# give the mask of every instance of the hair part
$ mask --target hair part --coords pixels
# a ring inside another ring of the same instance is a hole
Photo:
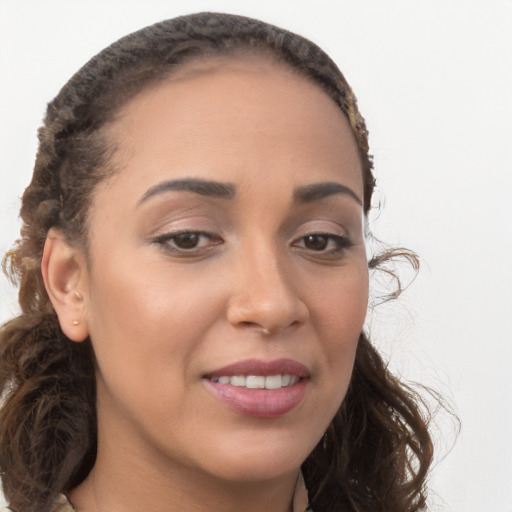
[[[218,13],[203,13],[166,20],[124,37],[94,57],[70,79],[49,106],[39,134],[39,147],[32,180],[23,196],[21,212],[23,223],[21,238],[4,259],[4,270],[19,286],[19,298],[22,314],[4,325],[0,331],[0,392],[4,401],[0,412],[0,464],[5,495],[16,512],[49,512],[57,495],[79,484],[93,467],[96,455],[96,430],[94,357],[89,340],[78,346],[64,336],[43,284],[40,265],[46,236],[52,226],[62,231],[71,243],[87,248],[88,211],[97,184],[116,172],[113,155],[117,152],[108,129],[124,105],[143,89],[162,80],[192,60],[222,56],[239,56],[248,52],[271,58],[318,85],[348,118],[359,149],[363,172],[365,215],[369,212],[375,183],[366,126],[351,88],[333,61],[317,45],[298,35],[254,19]],[[304,463],[303,470],[315,510],[325,512],[345,511],[414,512],[425,506],[425,478],[432,459],[432,444],[427,430],[428,417],[418,396],[392,375],[366,336],[360,337],[352,380],[346,397],[327,432],[326,446],[318,446]],[[396,254],[389,253],[374,260],[380,264]]]

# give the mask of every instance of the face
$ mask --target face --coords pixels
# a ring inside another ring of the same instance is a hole
[[[123,446],[122,458],[150,459],[152,466],[210,476],[227,481],[267,479],[295,472],[321,438],[344,397],[351,375],[357,342],[366,313],[368,280],[363,232],[362,173],[356,144],[345,116],[321,89],[283,67],[252,57],[244,61],[220,59],[190,64],[168,80],[142,92],[126,106],[111,130],[117,146],[117,174],[97,187],[91,209],[87,279],[84,288],[88,327],[97,360],[100,453]]]

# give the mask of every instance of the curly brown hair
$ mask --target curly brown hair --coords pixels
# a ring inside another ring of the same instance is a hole
[[[96,185],[115,170],[110,164],[114,148],[103,130],[126,102],[147,86],[168,76],[172,71],[195,58],[251,52],[274,59],[317,84],[332,98],[349,120],[358,145],[363,169],[365,215],[369,212],[375,183],[366,126],[351,88],[335,64],[318,46],[302,37],[260,21],[238,16],[214,13],[201,13],[164,21],[126,36],[101,52],[76,73],[50,104],[39,134],[39,147],[32,180],[23,196],[21,215],[23,222],[20,240],[4,261],[4,270],[19,286],[19,300],[23,314],[6,323],[0,331],[0,390],[3,402],[0,412],[0,465],[5,495],[16,512],[48,512],[57,495],[80,484],[94,465],[96,454],[96,429],[94,356],[89,339],[83,344],[71,343],[64,335],[44,287],[40,267],[45,240],[51,227],[59,228],[69,240],[87,249],[88,210]],[[410,512],[424,509],[426,501],[425,483],[434,450],[428,431],[428,410],[419,395],[392,375],[366,335],[361,333],[350,388],[325,437],[302,466],[314,510],[321,512],[349,511]],[[415,255],[395,250],[370,260],[371,269],[393,257],[404,254],[416,265]]]

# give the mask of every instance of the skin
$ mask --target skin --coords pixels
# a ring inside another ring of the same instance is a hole
[[[126,106],[109,131],[117,146],[117,174],[97,187],[90,211],[88,255],[69,245],[57,230],[49,233],[42,265],[45,282],[65,333],[78,343],[90,335],[97,360],[99,442],[97,463],[87,479],[68,494],[76,507],[85,512],[118,511],[289,511],[300,465],[316,446],[346,394],[367,306],[368,277],[364,238],[362,171],[356,144],[346,117],[320,88],[282,66],[261,58],[217,59],[191,63],[169,79],[143,91]],[[204,377],[208,372],[250,358],[269,361],[287,357],[308,367],[306,395],[293,410],[274,418],[258,418],[233,411],[211,391]],[[184,190],[155,191],[154,187],[166,181],[187,178],[211,180],[232,185],[233,197],[212,197]],[[327,182],[341,184],[356,194],[336,193],[305,202],[293,200],[296,188]],[[169,238],[180,232],[208,232],[198,238],[198,246],[180,250],[183,238]]]

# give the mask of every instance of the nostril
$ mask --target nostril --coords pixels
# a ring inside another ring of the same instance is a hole
[[[257,281],[262,286],[256,286],[252,280],[250,288],[241,284],[237,285],[237,289],[230,298],[227,307],[227,319],[230,324],[242,329],[250,329],[266,337],[286,329],[295,329],[301,326],[309,317],[307,305],[300,297],[281,280],[279,286],[264,285],[264,278]],[[239,283],[246,283],[240,279]]]
[[[271,334],[272,333],[271,329],[264,327],[256,322],[246,321],[244,321],[239,323],[242,327],[252,328],[263,336],[267,336]]]

